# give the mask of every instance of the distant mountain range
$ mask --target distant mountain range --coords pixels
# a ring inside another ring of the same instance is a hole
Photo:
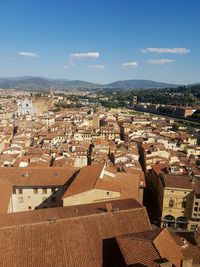
[[[114,88],[131,89],[152,89],[150,88],[159,89],[172,87],[176,87],[180,86],[176,84],[172,84],[161,82],[157,82],[149,80],[143,80],[136,79],[132,80],[127,80],[117,81],[106,85],[106,87],[110,88]]]
[[[110,89],[159,89],[172,87],[174,88],[180,85],[153,81],[149,80],[140,80],[136,79],[128,80],[117,81],[107,84],[98,84],[85,81],[76,80],[52,79],[40,77],[23,76],[25,77],[20,77],[0,78],[0,88],[7,89],[13,88],[17,89],[36,90],[49,90],[51,86],[56,90],[70,90],[74,89],[77,90]]]

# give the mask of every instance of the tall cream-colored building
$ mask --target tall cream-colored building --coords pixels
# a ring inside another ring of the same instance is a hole
[[[151,185],[157,204],[158,213],[160,214],[161,218],[161,226],[166,226],[174,228],[181,229],[195,230],[200,224],[200,182],[195,178],[190,176],[169,174],[164,173],[161,169],[164,170],[165,168],[163,164],[155,164],[148,178],[151,183]]]
[[[189,221],[191,217],[191,213],[193,202],[193,190],[191,178],[187,176],[181,176],[175,175],[165,174],[162,176],[163,182],[163,198],[162,209],[161,226],[171,226],[175,228],[179,228],[186,229],[188,226]]]

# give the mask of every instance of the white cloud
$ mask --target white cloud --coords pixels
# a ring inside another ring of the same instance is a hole
[[[91,65],[90,68],[97,69],[104,69],[106,67],[103,65]]]
[[[68,69],[68,66],[64,66],[64,69]]]
[[[138,65],[138,63],[134,61],[132,62],[127,62],[122,64],[123,67],[137,67]]]
[[[156,64],[154,65],[160,64],[161,65],[175,62],[177,60],[171,59],[157,59],[159,60],[155,59],[151,59],[153,60],[148,60],[148,63],[151,64]]]
[[[142,49],[142,52],[145,53],[149,52],[154,53],[164,53],[179,54],[185,54],[190,52],[190,50],[186,48],[145,48],[147,49]]]
[[[18,55],[31,58],[37,58],[40,56],[38,54],[31,52],[18,52]]]
[[[79,53],[74,53],[70,55],[70,58],[73,59],[89,59],[87,58],[91,59],[95,59],[100,57],[100,53],[98,52],[83,52]]]

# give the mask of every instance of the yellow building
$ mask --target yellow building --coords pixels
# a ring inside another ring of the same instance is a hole
[[[85,167],[80,172],[71,185],[66,191],[63,196],[63,206],[70,206],[74,205],[91,203],[115,199],[120,199],[120,188],[113,184],[102,179],[104,173],[105,165],[104,163],[102,164],[97,164]]]
[[[191,178],[188,176],[183,176],[168,174],[163,174],[161,178],[163,186],[163,191],[161,192],[162,196],[162,206],[161,225],[176,228],[187,229],[189,221],[191,217],[191,213],[193,202],[193,187]]]
[[[142,204],[143,198],[143,191],[144,185],[141,185],[141,172],[133,173],[125,173],[117,172],[117,169],[106,165],[105,162],[98,164],[90,165],[83,168],[80,171],[68,188],[62,197],[63,201],[63,206],[69,206],[82,204],[93,203],[110,200],[117,199],[133,198],[140,201]]]

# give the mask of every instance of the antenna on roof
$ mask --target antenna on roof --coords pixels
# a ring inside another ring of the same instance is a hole
[[[55,222],[56,222],[57,218],[58,217],[49,217],[48,220],[50,223]]]

